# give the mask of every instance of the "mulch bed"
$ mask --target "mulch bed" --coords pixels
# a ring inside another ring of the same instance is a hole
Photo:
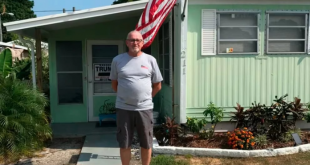
[[[184,147],[203,148],[215,148],[228,149],[227,142],[227,137],[226,133],[215,133],[214,137],[211,139],[203,139],[198,136],[199,135],[194,135],[190,137],[179,137],[175,139],[172,146],[180,147]],[[294,146],[295,142],[293,141],[286,142],[282,142],[278,140],[268,140],[268,145],[261,147],[257,147],[256,145],[255,149],[260,149],[275,148],[273,149],[279,148],[290,147]],[[301,139],[305,145],[306,144],[310,141],[310,134],[305,134],[306,132],[310,133],[309,131],[302,131],[301,135]],[[155,134],[156,138],[159,136]]]

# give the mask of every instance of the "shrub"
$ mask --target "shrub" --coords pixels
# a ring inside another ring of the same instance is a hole
[[[182,130],[180,126],[175,122],[175,118],[171,119],[170,117],[166,117],[166,122],[162,124],[162,125],[157,128],[156,129],[156,134],[160,136],[162,139],[158,139],[158,141],[164,145],[169,145],[167,144],[173,145],[174,140],[180,135],[178,134],[182,134]]]
[[[195,118],[191,118],[187,117],[187,119],[186,124],[190,131],[192,131],[194,133],[198,133],[202,130],[205,125],[206,127],[207,122],[204,118],[199,120],[200,119]]]
[[[293,133],[297,133],[301,138],[301,130],[299,129],[291,129],[289,130],[282,135],[281,138],[282,141],[285,142],[293,141],[294,140],[292,136]]]
[[[272,139],[278,139],[290,129],[295,128],[295,120],[299,120],[304,118],[304,112],[308,110],[308,108],[304,108],[304,104],[302,104],[300,99],[296,97],[295,98],[294,102],[286,102],[285,100],[288,95],[285,95],[279,98],[276,96],[274,101],[275,103],[270,106],[266,106],[256,102],[252,103],[252,107],[244,112],[242,107],[238,104],[237,110],[232,117],[232,120],[237,120],[237,127],[246,127],[255,134],[266,134]]]
[[[249,131],[245,126],[243,129],[236,128],[232,133],[228,132],[227,134],[228,138],[228,142],[227,143],[230,148],[234,149],[249,150],[253,149],[255,142],[254,138],[253,133]]]
[[[246,116],[245,115],[244,111],[244,107],[243,107],[238,103],[237,102],[237,107],[235,107],[235,110],[238,112],[232,112],[233,116],[232,116],[230,121],[235,120],[237,122],[236,125],[237,128],[242,127],[243,127],[245,123],[244,122]]]
[[[268,143],[267,136],[265,135],[256,135],[256,137],[254,139],[255,143],[258,148],[264,148]]]
[[[223,109],[215,106],[211,101],[207,108],[203,113],[205,117],[208,117],[209,114],[211,118],[211,124],[215,124],[216,125],[217,123],[222,121],[223,117]]]
[[[47,103],[47,100],[44,95],[19,80],[15,79],[11,77],[6,78],[0,77],[0,156],[7,160],[12,156],[22,155],[26,153],[30,153],[38,149],[42,148],[44,141],[51,138],[51,130],[48,123],[47,118],[44,112],[44,108]]]
[[[308,122],[310,122],[310,112],[308,112],[305,116],[305,120]]]

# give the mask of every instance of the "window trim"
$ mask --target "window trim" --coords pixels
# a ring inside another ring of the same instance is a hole
[[[172,37],[172,30],[173,32],[172,25],[172,17],[171,13],[163,23],[161,27],[162,28],[166,23],[168,26],[168,34],[165,39],[164,34],[164,29],[161,30],[162,34],[161,34],[158,32],[159,35],[162,35],[160,40],[158,36],[158,51],[159,57],[158,57],[160,60],[160,56],[162,57],[161,61],[158,62],[161,63],[162,63],[162,67],[158,67],[161,72],[163,79],[162,83],[169,86],[170,87],[172,87],[173,82],[172,77],[172,55],[173,51],[172,42],[173,38]],[[169,52],[167,53],[164,52],[165,48],[165,44],[164,41],[167,40],[168,42]],[[169,58],[169,65],[167,69],[165,66],[165,56],[168,56]],[[165,78],[165,71],[169,71],[169,83],[168,83],[164,81],[168,81]],[[162,54],[159,52],[161,52],[160,48],[160,44],[162,44]]]
[[[226,11],[216,11],[216,29],[217,33],[216,40],[216,54],[219,55],[246,55],[244,54],[251,55],[259,55],[260,53],[260,30],[260,13],[262,13],[258,10],[253,11],[241,10],[230,10]],[[220,15],[223,14],[237,14],[235,13],[256,14],[257,16],[257,26],[220,26]],[[239,27],[252,28],[256,28],[257,30],[257,39],[220,39],[220,28],[222,28],[223,27]],[[222,41],[256,41],[257,43],[257,52],[252,52],[234,53],[220,53],[220,42]]]
[[[308,47],[308,43],[310,38],[308,37],[309,29],[309,17],[310,13],[307,11],[289,11],[285,10],[285,11],[278,10],[276,11],[266,11],[266,19],[265,42],[264,40],[266,48],[265,49],[265,53],[268,55],[276,55],[295,54],[293,55],[308,54],[309,52]],[[297,14],[301,14],[305,15],[305,26],[271,26],[271,28],[305,28],[305,39],[269,39],[270,29],[269,21],[270,19],[270,14],[293,14],[291,15]],[[304,41],[304,52],[270,52],[269,49],[269,41]]]

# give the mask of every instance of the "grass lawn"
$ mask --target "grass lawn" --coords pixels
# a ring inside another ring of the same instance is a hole
[[[310,152],[303,152],[305,153],[301,153],[290,155],[274,157],[262,158],[219,158],[197,157],[192,157],[191,155],[185,156],[177,156],[173,157],[165,156],[158,156],[154,158],[153,159],[151,165],[303,165],[310,164]]]

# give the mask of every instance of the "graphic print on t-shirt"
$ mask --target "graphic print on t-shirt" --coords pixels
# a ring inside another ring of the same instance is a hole
[[[147,69],[149,68],[143,65],[141,65],[141,68]]]

